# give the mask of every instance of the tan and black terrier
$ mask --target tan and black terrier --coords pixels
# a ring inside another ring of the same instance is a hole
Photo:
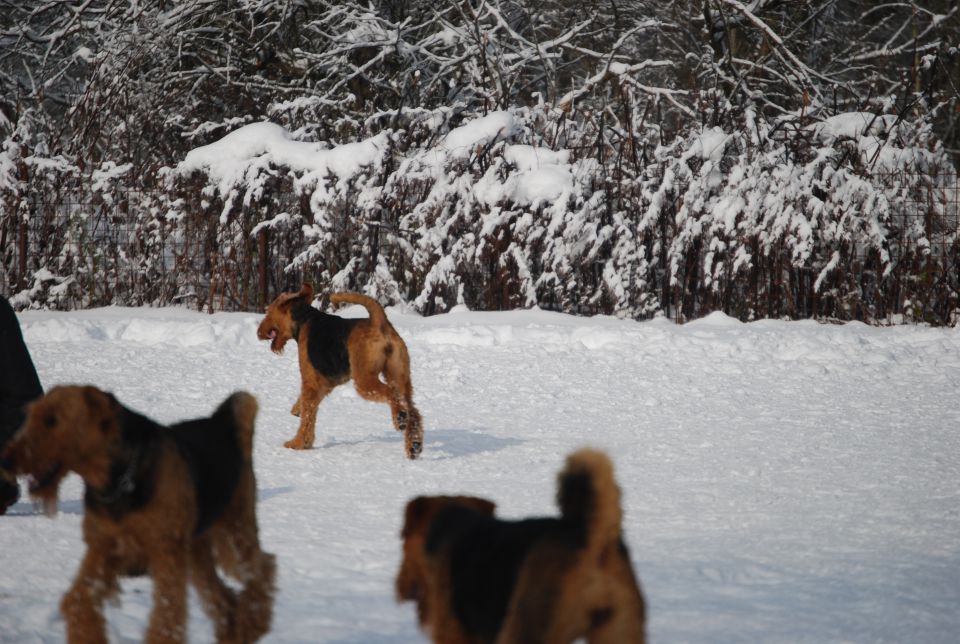
[[[332,304],[349,303],[360,304],[367,309],[369,317],[365,319],[347,319],[325,313],[313,307],[313,288],[305,283],[300,291],[283,293],[269,305],[257,332],[259,339],[271,341],[270,349],[279,354],[289,340],[297,341],[301,383],[300,395],[290,412],[301,419],[296,436],[285,443],[286,448],[309,449],[314,443],[317,408],[334,387],[353,379],[357,393],[367,400],[390,403],[394,428],[404,433],[406,455],[413,460],[422,451],[423,433],[421,417],[413,402],[409,355],[405,343],[387,319],[383,308],[373,299],[363,295],[351,293],[331,294],[330,300]]]
[[[144,641],[154,644],[186,641],[188,581],[193,584],[213,624],[217,643],[254,643],[269,630],[272,617],[276,558],[260,549],[256,516],[256,485],[251,455],[257,403],[248,393],[236,393],[223,402],[212,416],[165,427],[119,404],[112,395],[91,386],[59,386],[29,406],[27,420],[4,453],[4,461],[15,473],[30,475],[30,494],[52,513],[56,508],[60,481],[71,471],[80,475],[85,484],[83,534],[87,549],[74,581],[61,603],[69,643],[108,642],[102,603],[119,592],[118,577],[149,574],[153,581],[153,607]],[[241,585],[237,591],[226,584],[217,572],[218,567]]]
[[[398,601],[415,600],[421,626],[434,642],[448,644],[498,643],[503,644],[566,644],[582,638],[591,643],[627,644],[645,642],[645,604],[621,535],[620,494],[609,459],[599,451],[581,450],[571,455],[559,477],[558,501],[561,517],[504,521],[493,517],[494,504],[480,498],[443,496],[417,497],[407,504],[403,532],[403,559],[395,582]]]

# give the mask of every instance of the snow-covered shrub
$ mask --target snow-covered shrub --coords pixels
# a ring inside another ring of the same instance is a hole
[[[694,299],[679,304],[684,315],[696,315],[703,307],[699,302],[746,317],[778,315],[877,319],[887,317],[897,305],[880,293],[902,274],[912,274],[917,255],[929,258],[945,274],[955,260],[958,228],[956,194],[957,176],[943,149],[925,126],[901,121],[894,116],[849,112],[788,129],[796,135],[778,138],[772,125],[754,117],[740,129],[705,128],[675,145],[658,148],[645,180],[645,199],[649,204],[642,226],[647,235],[656,236],[660,218],[671,217],[674,231],[668,253],[670,280],[680,296]]]
[[[960,13],[945,0],[901,4],[694,1],[598,4],[584,16],[560,2],[474,1],[236,0],[214,3],[44,2],[14,4],[0,18],[9,48],[0,65],[0,288],[24,306],[188,303],[199,308],[257,309],[280,291],[309,278],[322,290],[351,288],[431,314],[461,303],[478,309],[526,306],[643,318],[662,312],[684,320],[718,309],[740,317],[781,316],[948,322],[958,306],[956,175],[945,148],[957,148],[956,43]]]

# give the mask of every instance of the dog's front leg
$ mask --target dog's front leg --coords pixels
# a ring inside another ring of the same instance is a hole
[[[154,588],[153,598],[154,604],[145,640],[147,644],[179,644],[186,641],[188,558],[188,545],[182,540],[168,540],[152,554],[149,565],[150,574],[153,580]]]
[[[94,644],[107,643],[106,626],[103,614],[103,601],[116,591],[116,573],[110,562],[107,552],[103,547],[90,546],[87,550],[79,570],[71,587],[62,599],[60,608],[66,622],[67,634],[67,641],[71,643]]]
[[[299,395],[290,412],[294,417],[300,417],[301,413],[301,400],[303,399]]]
[[[317,410],[320,403],[331,389],[320,384],[310,384],[304,383],[298,400],[300,416],[300,422],[298,431],[295,437],[285,442],[285,447],[293,449],[311,449],[315,439],[315,429]]]

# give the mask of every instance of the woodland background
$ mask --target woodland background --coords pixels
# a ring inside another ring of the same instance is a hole
[[[771,317],[955,324],[960,314],[960,225],[957,168],[960,151],[960,9],[959,1],[879,2],[872,0],[623,0],[619,1],[353,0],[0,0],[0,289],[19,309],[184,304],[203,310],[258,310],[278,292],[310,279],[320,291],[355,289],[429,315],[463,304],[474,310],[528,307],[641,319],[663,314],[682,321],[719,310],[744,320]],[[351,143],[378,141],[378,156],[354,171],[317,176],[281,163],[259,163],[228,183],[182,163],[189,152],[262,120],[282,126],[292,139],[334,150]],[[520,150],[553,162],[570,187],[549,201],[489,186],[521,185],[528,175]],[[495,113],[509,116],[510,130],[451,154],[449,136]]]

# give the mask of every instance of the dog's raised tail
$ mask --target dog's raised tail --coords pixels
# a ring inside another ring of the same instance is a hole
[[[237,391],[224,401],[219,409],[228,410],[232,414],[237,433],[237,437],[244,459],[250,459],[253,447],[253,436],[256,416],[258,412],[258,404],[254,396],[244,391]]]
[[[332,304],[337,305],[344,303],[358,304],[366,308],[372,325],[379,327],[388,323],[383,307],[373,298],[357,293],[343,292],[341,293],[335,293],[330,295],[330,300]]]
[[[620,490],[614,478],[612,464],[608,456],[600,451],[584,448],[569,455],[564,468],[558,476],[558,504],[563,517],[584,525],[587,547],[592,550],[598,550],[620,538],[622,513],[620,503]]]

